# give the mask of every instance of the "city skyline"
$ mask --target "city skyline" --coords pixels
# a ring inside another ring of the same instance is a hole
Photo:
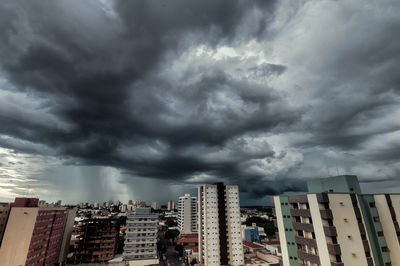
[[[400,4],[393,0],[366,3],[360,0],[346,1],[302,1],[291,3],[280,1],[193,1],[89,1],[2,1],[0,7],[0,85],[0,201],[8,201],[19,196],[37,197],[51,202],[60,199],[65,203],[96,202],[137,199],[165,202],[187,193],[195,195],[198,186],[207,183],[222,182],[239,186],[242,205],[272,205],[269,196],[306,191],[306,180],[345,174],[357,175],[364,193],[392,193],[400,191],[400,103],[398,70],[400,55]]]

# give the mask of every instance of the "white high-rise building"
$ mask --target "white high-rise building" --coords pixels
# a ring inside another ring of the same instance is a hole
[[[197,232],[197,201],[196,197],[191,197],[189,193],[184,195],[185,196],[179,197],[178,206],[178,225],[179,229],[182,234],[186,234],[190,233]]]
[[[199,257],[200,263],[206,266],[211,265],[244,265],[244,256],[242,242],[240,213],[239,190],[237,185],[225,185],[222,183],[216,183],[212,185],[204,185],[198,188],[198,219],[199,231],[198,235],[199,239]]]
[[[136,212],[132,214],[127,214],[127,228],[123,256],[125,261],[135,261],[132,265],[152,265],[160,263],[157,258],[157,224],[158,218],[157,214],[152,214],[150,208],[136,208]]]

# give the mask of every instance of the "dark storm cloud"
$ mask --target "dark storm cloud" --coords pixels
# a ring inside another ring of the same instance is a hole
[[[171,1],[148,1],[117,1],[105,4],[95,1],[4,1],[0,5],[0,71],[5,83],[0,80],[0,146],[20,152],[56,156],[62,159],[67,170],[76,166],[113,166],[126,173],[118,182],[129,185],[132,176],[161,179],[165,182],[195,184],[222,180],[228,183],[236,183],[250,196],[260,198],[266,195],[305,190],[304,178],[321,176],[324,167],[314,165],[319,157],[335,157],[330,153],[351,152],[366,165],[391,163],[394,170],[398,155],[395,136],[388,140],[384,137],[399,130],[398,107],[400,103],[398,65],[400,58],[400,20],[394,15],[372,16],[371,9],[354,8],[347,1],[342,7],[335,3],[312,3],[291,7],[277,1]],[[397,172],[393,170],[384,177],[393,179]],[[325,5],[331,5],[333,12],[327,14]],[[341,8],[353,11],[335,13]],[[371,174],[380,173],[381,165]],[[365,23],[371,17],[375,19],[373,23]],[[339,21],[342,26],[330,28]],[[48,176],[37,179],[44,183]]]
[[[229,3],[210,1],[117,1],[113,15],[102,14],[100,9],[89,10],[94,2],[52,2],[42,3],[27,1],[18,3],[3,3],[1,11],[3,15],[1,37],[3,44],[0,50],[3,70],[9,80],[15,87],[44,99],[49,112],[66,125],[57,127],[53,124],[40,124],[33,120],[1,116],[1,133],[29,142],[41,144],[54,148],[59,156],[73,158],[66,162],[114,166],[126,169],[139,176],[182,179],[195,172],[211,172],[224,176],[235,172],[237,160],[215,165],[205,162],[194,154],[181,155],[180,150],[191,145],[202,145],[221,148],[229,140],[244,133],[272,129],[278,125],[293,122],[297,115],[286,112],[284,104],[278,95],[271,89],[260,88],[244,90],[253,85],[242,81],[235,80],[221,71],[212,69],[202,74],[199,80],[181,85],[157,78],[156,72],[168,51],[177,55],[192,45],[204,43],[214,45],[235,41],[237,26],[252,9],[259,9],[271,18],[275,1],[234,1]],[[219,111],[209,110],[208,103],[215,92],[227,92],[238,96],[243,103],[256,106],[254,110],[244,114],[229,107]],[[162,141],[166,147],[161,158],[140,158],[140,150],[135,150],[136,144],[151,143],[154,139]],[[183,112],[193,112],[189,117],[171,110],[167,103],[159,98],[167,94],[185,103],[186,110],[177,110]],[[266,64],[261,70],[263,75],[281,74],[286,68],[282,65]],[[118,150],[125,145],[132,146],[131,156],[122,157]],[[39,152],[8,143],[2,146],[28,152]],[[185,123],[173,123],[163,118],[166,114]]]

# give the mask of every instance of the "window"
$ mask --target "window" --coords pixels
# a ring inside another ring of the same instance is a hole
[[[369,205],[371,208],[375,208],[376,207],[375,202],[370,202]]]
[[[374,222],[380,222],[379,216],[374,216],[373,219]]]
[[[377,232],[378,236],[382,237],[383,235],[384,237],[384,235],[383,231],[379,231]]]
[[[389,252],[389,251],[388,247],[385,246],[381,248],[382,252]]]

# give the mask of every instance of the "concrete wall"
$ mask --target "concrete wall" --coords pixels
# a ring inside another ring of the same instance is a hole
[[[319,257],[320,259],[321,265],[330,265],[331,261],[330,260],[330,256],[328,250],[322,219],[320,214],[320,210],[316,194],[308,194],[307,196],[310,209],[310,211],[313,221],[313,226],[316,240],[317,244]]]
[[[74,209],[68,209],[67,212],[66,222],[65,223],[63,236],[59,257],[59,263],[64,262],[66,259],[68,252],[70,244],[70,241],[72,233],[74,222],[75,216],[76,218],[76,214],[77,208],[72,208]]]
[[[274,196],[273,199],[274,199],[274,203],[278,229],[280,244],[281,242],[281,249],[283,266],[289,266],[290,264],[288,253],[287,243],[285,234],[285,230],[283,220],[283,216],[281,206],[280,197],[278,196]]]
[[[374,195],[375,205],[377,209],[379,214],[379,218],[382,225],[383,231],[386,241],[388,247],[390,251],[390,257],[392,265],[400,265],[400,254],[399,241],[397,237],[394,225],[390,211],[384,194],[381,195]],[[399,202],[400,198],[392,197],[392,204],[396,212],[395,204],[398,208],[400,203]],[[395,196],[400,196],[399,194]],[[397,212],[396,215],[398,218]]]
[[[334,218],[333,223],[336,228],[337,232],[337,239],[339,245],[340,243],[342,262],[346,265],[368,265],[362,240],[360,230],[359,230],[357,218],[356,218],[350,194],[328,194],[330,204],[330,208],[332,212]]]
[[[39,208],[35,208],[31,207],[27,208],[17,207],[11,208],[11,210],[6,229],[4,235],[1,249],[0,250],[0,259],[1,265],[25,265],[27,255],[30,244],[33,231],[38,213]]]

